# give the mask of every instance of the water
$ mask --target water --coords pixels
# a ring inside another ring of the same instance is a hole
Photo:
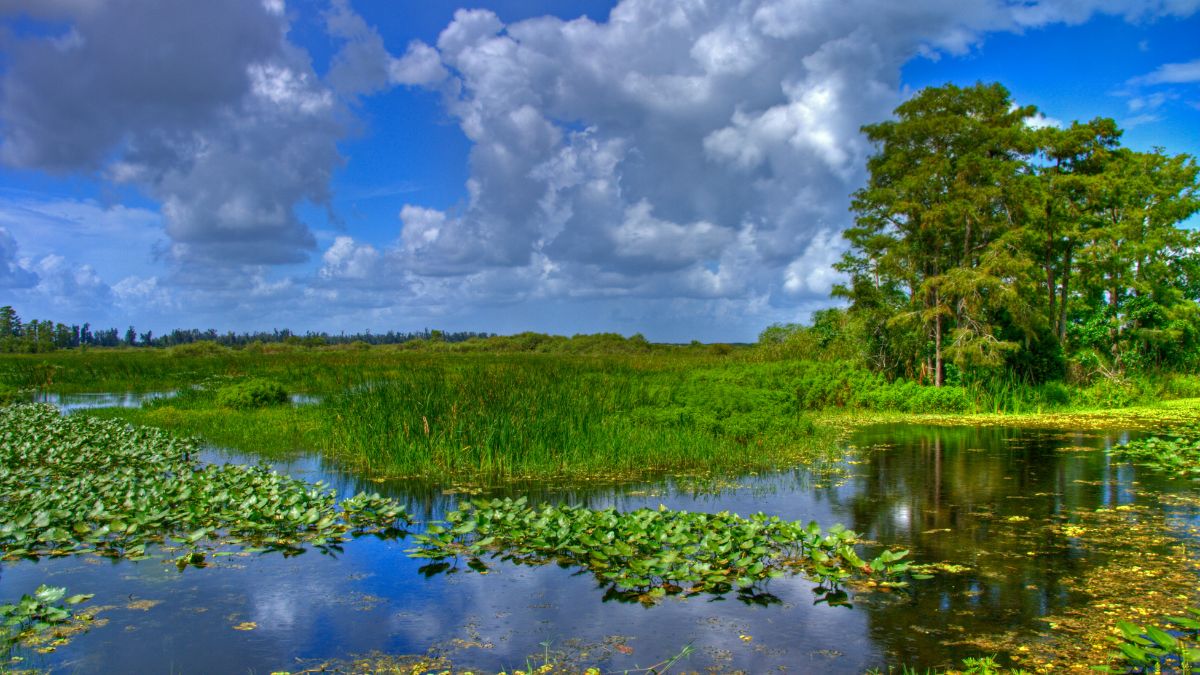
[[[59,408],[64,414],[81,410],[116,407],[121,408],[138,408],[145,402],[157,399],[168,398],[175,396],[177,392],[173,391],[114,393],[80,393],[62,394],[53,392],[39,391],[33,394],[33,402],[50,404]]]
[[[406,541],[355,540],[337,558],[313,552],[291,558],[274,555],[221,558],[214,567],[180,571],[163,561],[117,562],[75,557],[6,566],[0,572],[0,603],[46,583],[97,595],[88,605],[112,607],[98,614],[106,621],[50,655],[30,655],[30,664],[67,672],[266,672],[303,669],[330,660],[371,653],[446,656],[457,666],[496,670],[537,664],[546,651],[609,671],[649,667],[691,645],[695,648],[683,669],[855,673],[893,663],[945,668],[972,654],[1005,653],[1003,635],[1034,641],[1048,631],[1042,617],[1073,614],[1096,602],[1088,580],[1102,579],[1128,549],[1151,546],[1138,540],[1125,548],[1096,543],[1096,533],[1155,532],[1157,549],[1197,539],[1196,485],[1110,462],[1102,448],[1125,439],[1121,434],[898,426],[864,429],[851,440],[857,450],[841,477],[802,469],[700,485],[684,482],[562,487],[520,486],[506,490],[540,499],[627,509],[660,506],[697,511],[765,512],[829,525],[839,522],[884,545],[910,548],[916,562],[953,562],[969,569],[915,583],[910,593],[854,593],[852,608],[819,604],[813,584],[797,576],[770,581],[767,588],[776,602],[760,606],[706,596],[667,599],[653,607],[607,601],[590,576],[554,566],[526,567],[497,562],[487,575],[466,571],[427,578],[418,572],[423,562],[405,556]],[[365,489],[398,497],[421,519],[439,518],[460,498],[428,483],[371,483],[310,455],[275,463],[276,468],[310,481],[322,480],[345,495]],[[205,461],[255,461],[245,455],[209,449]],[[1086,529],[1080,537],[1063,531],[1070,524]],[[253,621],[253,631],[233,629]]]
[[[82,410],[104,408],[136,408],[149,401],[174,397],[178,392],[174,390],[166,391],[111,393],[71,393],[67,394],[44,391],[35,392],[32,397],[32,402],[52,404],[65,413]],[[289,395],[293,405],[305,405],[319,403],[319,397],[299,393]]]

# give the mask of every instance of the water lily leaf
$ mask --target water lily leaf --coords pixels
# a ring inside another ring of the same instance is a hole
[[[1200,621],[1185,617],[1167,617],[1166,621],[1173,623],[1187,630],[1200,630]]]
[[[1146,635],[1160,647],[1166,650],[1173,650],[1178,646],[1179,642],[1176,638],[1158,628],[1153,626],[1149,626],[1146,631]]]
[[[1128,621],[1119,621],[1116,626],[1123,634],[1126,639],[1143,646],[1147,646],[1153,643],[1142,636],[1144,629]]]

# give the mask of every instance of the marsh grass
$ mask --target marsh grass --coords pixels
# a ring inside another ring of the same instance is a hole
[[[802,426],[796,405],[764,408],[753,405],[741,410],[671,397],[681,389],[678,373],[649,371],[613,362],[594,363],[539,358],[427,367],[351,388],[323,403],[325,448],[338,456],[361,463],[367,470],[395,475],[473,475],[481,478],[627,476],[680,471],[777,466],[818,450],[821,440],[833,448],[832,437],[817,438],[815,428]],[[765,423],[751,434],[752,417]],[[739,392],[727,391],[726,401],[737,400]],[[790,432],[807,428],[804,440]]]
[[[838,429],[867,419],[956,422],[1009,423],[1044,419],[1056,424],[1076,422],[1064,412],[1125,406],[1142,399],[1153,400],[1158,389],[1181,395],[1197,390],[1196,378],[1177,376],[1158,383],[1129,382],[1079,389],[1055,383],[1034,386],[1001,377],[958,382],[940,389],[905,381],[891,381],[845,360],[766,359],[755,349],[718,350],[655,346],[617,353],[501,352],[447,345],[423,348],[244,350],[97,350],[0,357],[0,388],[16,391],[36,387],[60,392],[178,390],[179,395],[136,410],[88,412],[203,436],[208,442],[251,452],[278,454],[300,449],[323,452],[376,475],[496,482],[522,478],[579,480],[644,478],[667,474],[711,475],[784,466],[836,453]],[[289,392],[316,395],[321,404],[240,409],[218,405],[218,391],[256,379],[274,381]]]
[[[277,383],[268,380],[271,405],[255,405],[262,379],[217,375],[179,389],[174,395],[145,401],[140,408],[99,408],[86,411],[89,417],[120,420],[169,430],[185,435],[198,435],[210,444],[256,452],[265,456],[285,456],[299,451],[321,447],[321,425],[317,416],[302,406],[287,405],[287,392]]]
[[[185,435],[198,435],[208,444],[253,452],[266,457],[281,457],[320,447],[322,426],[317,418],[309,412],[289,406],[244,410],[234,410],[215,407],[189,407],[166,404],[138,409],[100,408],[86,411],[87,417],[122,420],[136,424],[161,428]]]

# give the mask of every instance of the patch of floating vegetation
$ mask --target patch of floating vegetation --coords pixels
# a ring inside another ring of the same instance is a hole
[[[78,416],[62,416],[51,405],[36,404],[0,407],[0,561],[33,560],[43,557],[87,554],[140,561],[160,552],[184,549],[175,562],[181,567],[204,564],[207,554],[217,547],[238,547],[250,551],[280,550],[292,554],[308,544],[329,550],[352,536],[367,534],[398,535],[410,521],[401,504],[378,496],[361,494],[339,502],[335,493],[322,486],[283,476],[262,467],[199,465],[196,442],[153,429]],[[71,620],[71,612],[64,606],[49,606],[18,636]],[[57,601],[41,589],[17,603],[16,625],[20,625],[32,604]]]
[[[1104,672],[1123,673],[1135,668],[1140,672],[1177,672],[1187,675],[1200,672],[1200,608],[1188,607],[1186,616],[1160,617],[1165,629],[1151,624],[1144,626],[1121,620],[1116,626],[1121,635],[1108,638],[1118,649],[1112,656],[1123,663],[1118,667],[1104,666],[1096,669]]]
[[[1197,601],[1196,577],[1200,569],[1200,555],[1172,533],[1173,525],[1161,509],[1143,502],[1093,510],[1080,509],[1069,512],[1065,521],[1053,520],[1040,524],[1026,523],[1024,529],[1031,539],[1047,533],[1067,538],[1071,546],[1082,551],[1088,558],[1104,562],[1078,575],[1066,575],[1060,580],[1065,590],[1088,598],[1056,614],[1044,616],[1045,630],[1018,629],[996,634],[953,641],[953,645],[993,654],[1006,652],[1014,664],[1033,672],[1089,671],[1108,666],[1123,672],[1133,665],[1122,652],[1113,650],[1126,637],[1120,622],[1132,620],[1142,622],[1164,614],[1184,616]],[[1147,500],[1157,497],[1163,503],[1175,502],[1176,496],[1138,495]]]
[[[553,562],[582,567],[607,588],[606,598],[652,603],[667,595],[737,592],[740,600],[762,604],[771,602],[773,597],[758,586],[766,579],[782,576],[787,571],[804,573],[828,587],[831,601],[845,595],[837,588],[857,577],[876,589],[904,587],[910,574],[907,551],[884,551],[867,563],[856,549],[859,535],[838,525],[823,531],[816,522],[805,524],[759,513],[747,518],[724,512],[713,514],[669,510],[664,507],[623,512],[558,505],[530,506],[525,499],[475,500],[448,514],[443,525],[433,524],[412,539],[419,545],[408,553],[435,561],[421,569],[428,575],[458,570],[457,561],[465,558],[467,569],[486,572],[485,556],[532,565]]]
[[[196,442],[154,429],[77,416],[64,417],[48,405],[22,405],[0,409],[0,559],[9,560],[87,553],[116,558],[144,559],[147,545],[176,542],[192,548],[203,543],[289,549],[308,544],[327,546],[343,542],[348,535],[395,532],[411,521],[400,503],[374,495],[361,494],[339,502],[335,493],[323,486],[284,476],[261,466],[200,466]]]
[[[1194,424],[1200,412],[1200,399],[1193,398],[1161,402],[1151,405],[1085,410],[1011,414],[999,413],[937,414],[917,414],[893,412],[855,411],[831,414],[820,420],[822,425],[851,429],[870,424],[898,423],[949,426],[1006,426],[1037,429],[1085,431],[1112,430],[1135,430],[1161,432],[1183,428]]]
[[[202,465],[197,459],[198,443],[157,429],[83,416],[63,416],[50,405],[31,404],[0,408],[0,561],[34,560],[48,556],[87,555],[126,560],[163,559],[183,568],[207,566],[209,558],[277,551],[289,556],[311,546],[330,552],[355,535],[408,536],[412,521],[400,503],[374,495],[358,495],[341,501],[327,487],[280,475],[262,466]],[[433,561],[421,569],[428,575],[457,570],[458,558],[465,558],[468,569],[487,571],[486,557],[533,565],[552,562],[584,568],[609,588],[606,597],[652,603],[668,595],[737,592],[740,600],[764,604],[778,600],[762,587],[767,579],[797,572],[819,581],[827,603],[845,604],[849,596],[842,587],[859,584],[862,589],[889,590],[906,586],[909,579],[927,577],[908,568],[907,551],[884,551],[868,561],[863,558],[858,535],[837,525],[824,531],[817,523],[802,524],[760,514],[744,518],[724,512],[716,514],[646,509],[624,513],[567,506],[531,506],[524,499],[469,502],[413,537],[418,546],[409,555]],[[68,608],[57,607],[51,616],[86,627],[88,617],[73,617]],[[233,626],[239,630],[254,630],[246,621]]]
[[[1116,459],[1130,462],[1182,477],[1200,478],[1200,438],[1174,438],[1151,437],[1132,440],[1125,444],[1113,447],[1111,453]]]
[[[69,642],[70,636],[86,630],[95,615],[88,612],[75,614],[72,608],[94,597],[82,594],[66,597],[66,588],[41,585],[31,594],[24,595],[15,603],[0,605],[0,671],[6,672],[24,659],[14,651],[17,644],[32,649],[40,653],[48,653]]]
[[[664,650],[650,666],[616,667],[614,661],[632,656],[637,650],[629,644],[630,638],[620,635],[609,635],[598,641],[571,638],[555,644],[543,643],[542,651],[528,656],[517,666],[501,669],[472,667],[470,649],[491,649],[492,644],[481,644],[476,640],[452,640],[432,648],[424,654],[398,655],[375,652],[344,659],[302,661],[301,670],[277,671],[280,675],[300,675],[304,673],[334,673],[348,675],[375,675],[381,673],[401,675],[593,675],[616,672],[628,675],[667,673],[677,664],[689,658],[696,650],[690,643],[680,649]],[[709,668],[705,672],[724,672]]]

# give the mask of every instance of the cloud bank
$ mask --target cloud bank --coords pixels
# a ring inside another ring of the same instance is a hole
[[[1,7],[9,17],[22,14],[55,19],[46,32],[11,36],[4,43],[6,66],[0,81],[0,157],[8,166],[57,173],[90,172],[118,184],[132,184],[160,203],[172,258],[181,263],[221,265],[232,263],[269,264],[303,261],[316,244],[311,232],[295,215],[300,202],[328,203],[330,177],[342,160],[335,145],[344,132],[338,121],[336,101],[312,69],[307,54],[287,41],[287,22],[278,4],[234,0],[141,2],[137,0],[80,2],[8,1]]]
[[[0,91],[0,158],[10,166],[57,172],[94,172],[115,183],[134,185],[160,204],[171,279],[121,281],[120,293],[169,305],[171,293],[199,293],[264,317],[273,301],[296,312],[342,312],[362,320],[449,316],[514,305],[588,307],[577,314],[603,312],[613,326],[648,322],[737,327],[739,337],[823,303],[837,277],[830,267],[843,251],[839,232],[850,223],[848,194],[862,184],[869,148],[859,126],[886,118],[903,97],[899,69],[913,57],[967,53],[989,33],[1084,22],[1100,12],[1138,20],[1195,13],[1200,0],[1048,0],[1014,3],[997,0],[622,0],[605,21],[544,17],[506,24],[489,9],[458,10],[434,43],[390,44],[344,0],[333,0],[320,17],[337,49],[325,73],[316,73],[306,52],[289,40],[288,12],[278,0],[140,3],[133,0],[5,2],[0,11],[53,19],[62,32],[7,37]],[[400,208],[391,245],[370,244],[360,233],[338,233],[322,251],[296,209],[305,203],[329,207],[331,176],[345,162],[336,145],[354,128],[355,103],[396,86],[433,91],[471,144],[465,196],[453,209],[412,202]],[[0,283],[28,284],[35,271],[14,263],[12,236],[0,240]],[[1192,81],[1196,64],[1170,64],[1146,76],[1146,84]],[[311,260],[312,273],[280,277],[278,265]]]
[[[441,91],[446,109],[472,143],[466,200],[447,212],[412,203],[401,210],[402,231],[393,248],[385,253],[343,238],[335,245],[337,257],[355,253],[355,265],[322,268],[326,281],[362,279],[367,262],[392,278],[488,279],[484,287],[510,284],[531,298],[626,298],[661,311],[663,299],[739,301],[750,311],[771,307],[782,310],[823,300],[838,277],[829,266],[843,252],[839,233],[848,223],[848,194],[862,183],[869,147],[859,133],[860,125],[886,118],[902,98],[899,67],[917,55],[964,54],[989,31],[1019,31],[1055,23],[1082,23],[1100,11],[1136,20],[1195,12],[1196,2],[914,2],[823,2],[819,0],[709,1],[624,0],[604,22],[540,18],[506,25],[489,10],[460,10],[433,45],[414,41],[399,57],[373,50],[394,83]],[[699,304],[700,311],[717,311],[717,303]]]

